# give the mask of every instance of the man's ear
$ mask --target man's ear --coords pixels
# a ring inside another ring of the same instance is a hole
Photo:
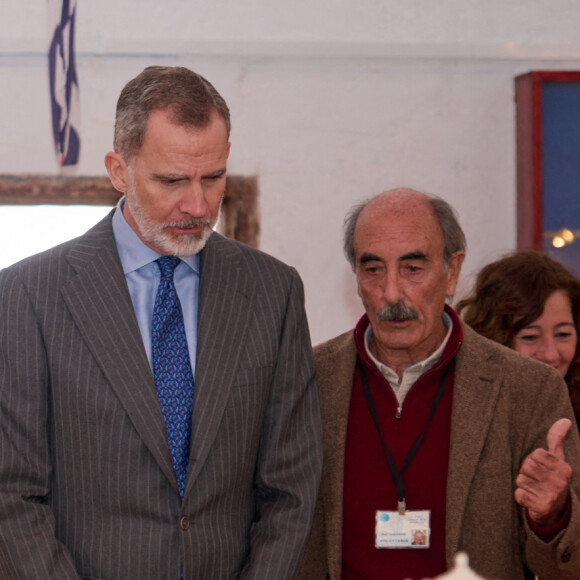
[[[115,189],[121,193],[125,193],[127,189],[128,177],[128,168],[127,164],[122,156],[115,152],[108,152],[105,156],[105,164],[107,172]]]
[[[447,285],[446,296],[453,296],[455,292],[461,268],[463,262],[466,254],[462,251],[456,251],[450,258],[447,267],[447,272],[448,280]]]

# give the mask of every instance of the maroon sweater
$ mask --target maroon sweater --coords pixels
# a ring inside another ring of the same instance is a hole
[[[402,580],[409,578],[416,580],[437,575],[446,570],[445,549],[445,519],[446,493],[453,386],[453,360],[461,346],[462,332],[460,322],[452,309],[446,309],[453,321],[453,332],[438,363],[419,378],[406,395],[399,418],[396,417],[398,402],[387,381],[369,358],[364,347],[364,335],[369,319],[363,315],[353,333],[359,356],[364,366],[384,439],[400,472],[411,447],[426,425],[440,379],[447,367],[451,365],[443,395],[416,455],[403,477],[407,510],[431,510],[431,544],[429,549],[375,549],[375,516],[377,510],[397,510],[397,491],[374,423],[365,397],[359,373],[355,370],[346,442],[344,477],[343,557],[342,580]]]

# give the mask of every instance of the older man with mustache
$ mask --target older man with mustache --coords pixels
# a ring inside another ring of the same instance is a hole
[[[322,484],[315,520],[300,576],[301,580],[394,580],[432,578],[451,566],[456,551],[467,551],[473,569],[486,578],[516,580],[525,578],[530,569],[542,579],[580,579],[580,462],[580,444],[576,430],[569,430],[572,412],[563,381],[555,370],[484,339],[462,323],[447,302],[454,293],[465,252],[465,237],[452,208],[445,201],[409,189],[388,191],[355,208],[345,223],[345,252],[357,277],[358,291],[366,312],[354,329],[315,348],[323,422],[324,460]],[[413,543],[413,530],[426,530],[425,543]]]

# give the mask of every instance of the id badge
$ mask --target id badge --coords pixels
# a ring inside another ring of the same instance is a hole
[[[429,548],[430,544],[430,510],[417,510],[415,511],[406,511],[403,516],[397,511],[376,511],[375,548],[397,549],[406,548],[418,549]]]

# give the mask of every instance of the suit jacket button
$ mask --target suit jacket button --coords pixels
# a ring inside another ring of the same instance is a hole
[[[571,552],[570,551],[567,547],[563,552],[561,556],[561,559],[562,563],[568,563],[570,560],[572,556]]]
[[[179,523],[181,530],[186,531],[188,530],[190,525],[190,521],[188,517],[185,516],[180,518]]]

